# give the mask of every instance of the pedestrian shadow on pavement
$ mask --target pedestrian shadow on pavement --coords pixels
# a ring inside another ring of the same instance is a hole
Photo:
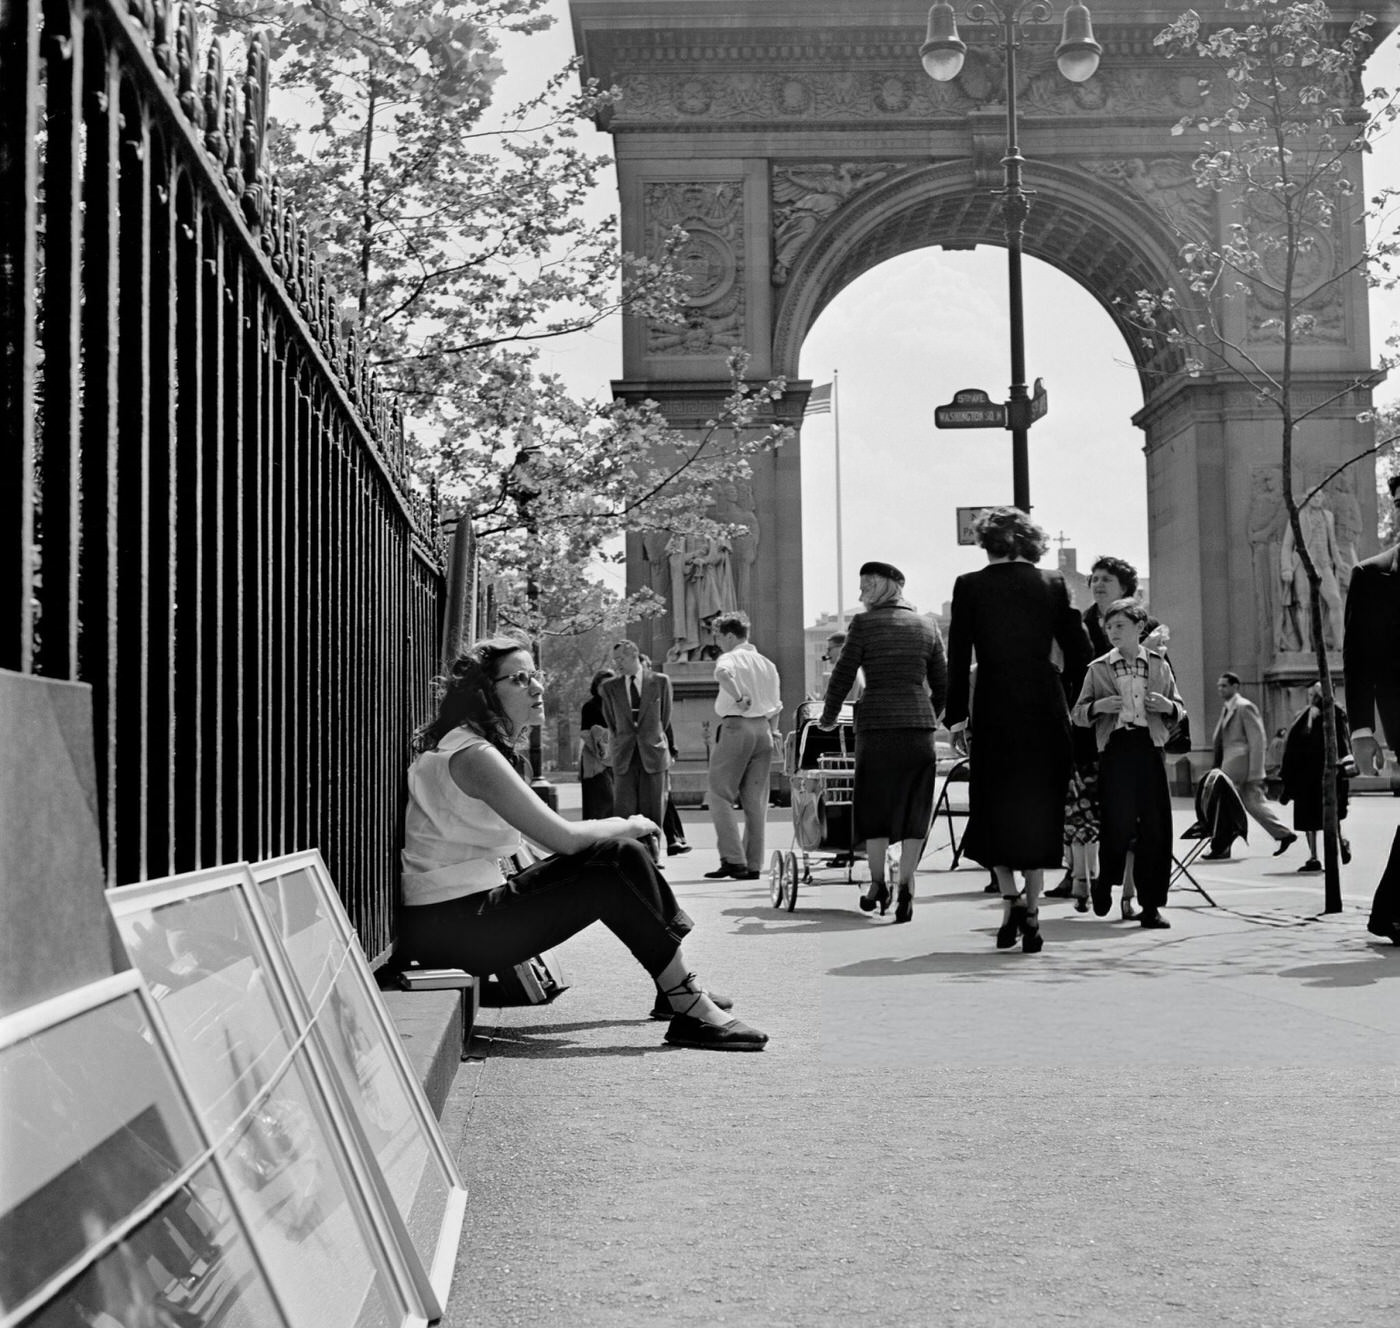
[[[742,936],[770,935],[782,932],[805,933],[851,931],[872,926],[871,916],[857,912],[853,900],[851,909],[819,908],[799,909],[792,912],[776,909],[769,904],[723,910],[721,916],[740,920],[734,934]]]
[[[828,969],[829,977],[866,977],[944,976],[954,980],[982,980],[1010,975],[1055,984],[1088,981],[1107,976],[1170,980],[1185,977],[1207,981],[1229,981],[1250,978],[1276,978],[1314,988],[1337,989],[1367,987],[1385,979],[1400,978],[1400,966],[1381,947],[1365,946],[1351,957],[1316,963],[1290,963],[1302,956],[1296,953],[1280,953],[1278,946],[1262,951],[1255,947],[1194,957],[1192,935],[1145,941],[1138,928],[1122,928],[1126,943],[1121,953],[1089,956],[1087,962],[1057,963],[1067,953],[1059,946],[1075,928],[1066,922],[1064,930],[1042,924],[1047,943],[1043,955],[1024,958],[1019,950],[945,951],[906,956],[879,956]],[[1082,940],[1104,939],[1107,928],[1083,928]]]
[[[494,1028],[488,1033],[477,1032],[473,1037],[469,1055],[489,1059],[513,1058],[526,1059],[549,1059],[575,1057],[638,1056],[660,1051],[676,1050],[659,1040],[666,1025],[642,1016],[628,1020],[608,1019]],[[654,1044],[600,1046],[593,1043],[573,1040],[569,1034],[589,1033],[608,1028],[635,1028],[640,1024],[652,1024],[659,1034]]]
[[[1278,976],[1300,981],[1306,986],[1324,988],[1348,988],[1374,985],[1382,979],[1400,978],[1400,960],[1393,960],[1378,946],[1368,946],[1366,952],[1349,961],[1309,965],[1279,971]]]

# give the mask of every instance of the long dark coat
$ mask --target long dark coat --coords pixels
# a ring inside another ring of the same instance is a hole
[[[1066,676],[1081,677],[1088,663],[1089,645],[1083,621],[1073,608],[1063,577],[1020,561],[993,564],[957,578],[953,590],[949,638],[949,692],[945,722],[951,725],[968,718],[971,667],[975,651],[977,680],[971,708],[970,813],[961,851],[983,865],[1018,869],[1053,868],[1062,864],[1064,807],[1071,766],[1070,720],[1062,680],[1051,659],[1052,646],[1058,643]]]
[[[1309,720],[1311,709],[1305,709],[1294,720],[1286,737],[1280,776],[1282,785],[1281,802],[1293,802],[1293,829],[1300,831],[1319,831],[1323,829],[1323,725],[1320,715]],[[1335,706],[1338,758],[1350,752],[1348,718],[1341,706]],[[1338,820],[1347,816],[1349,780],[1337,776]]]

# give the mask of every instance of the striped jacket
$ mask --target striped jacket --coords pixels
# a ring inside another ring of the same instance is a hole
[[[857,709],[857,730],[936,728],[936,713],[943,710],[947,692],[947,669],[942,640],[936,627],[905,604],[896,603],[866,610],[854,616],[847,627],[847,639],[829,680],[820,723],[833,725],[860,669],[864,672],[865,690]]]

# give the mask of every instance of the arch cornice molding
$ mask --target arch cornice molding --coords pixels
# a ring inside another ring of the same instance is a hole
[[[774,372],[795,376],[801,345],[816,318],[843,288],[880,263],[911,250],[933,246],[956,249],[1005,244],[1000,200],[976,182],[976,163],[969,158],[908,169],[856,195],[812,237],[794,264],[775,304],[772,339]],[[1181,242],[1152,207],[1110,182],[1110,177],[1037,159],[1031,176],[1036,195],[1027,225],[1024,251],[1062,270],[1096,297],[1122,332],[1142,378],[1145,398],[1161,376],[1118,303],[1140,289],[1174,289],[1186,304],[1174,258]]]

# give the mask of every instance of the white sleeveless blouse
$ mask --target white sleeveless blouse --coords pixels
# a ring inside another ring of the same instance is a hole
[[[505,881],[498,861],[521,851],[521,833],[497,814],[487,803],[464,793],[453,780],[449,768],[450,757],[461,749],[491,746],[485,738],[461,726],[443,737],[435,750],[422,753],[414,760],[407,775],[409,794],[402,859],[403,902],[409,906],[429,904],[489,890]]]

